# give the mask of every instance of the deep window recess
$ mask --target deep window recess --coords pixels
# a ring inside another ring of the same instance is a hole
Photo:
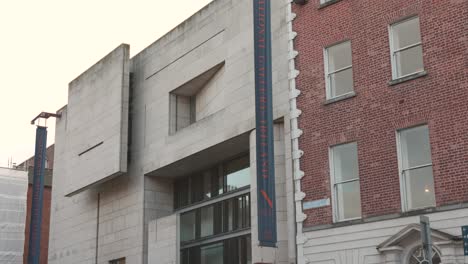
[[[430,140],[429,137],[429,130],[427,125],[423,125],[398,131],[398,149],[400,173],[400,180],[402,188],[403,210],[406,211],[435,206],[435,202],[434,183],[432,165]]]
[[[331,99],[350,94],[354,93],[353,75],[351,41],[347,41],[329,47],[325,49],[325,64],[326,86],[326,95],[327,99]]]
[[[250,235],[227,239],[226,240],[209,244],[187,248],[181,250],[181,264],[252,264],[251,241]]]
[[[358,159],[357,142],[334,146],[330,150],[330,163],[331,177],[333,188],[333,195],[334,217],[335,221],[341,221],[355,219],[361,217],[361,210],[360,187],[358,163]]]
[[[109,264],[126,264],[126,262],[125,258],[122,258],[118,259],[109,261]]]
[[[170,135],[196,122],[196,114],[195,107],[196,103],[195,101],[195,97],[179,95],[171,93],[170,96]]]
[[[183,246],[194,242],[212,237],[212,236],[250,228],[250,194],[246,194],[241,196],[226,200],[187,212],[180,215],[180,240]]]
[[[232,192],[236,190],[250,185],[250,164],[248,155],[243,156],[220,164],[201,172],[188,176],[176,181],[175,186],[175,191],[174,195],[175,199],[175,209],[185,207],[198,202],[216,197],[217,196],[228,192]]]
[[[423,53],[420,29],[420,22],[418,17],[413,17],[390,25],[390,45],[391,51],[392,73],[393,80],[406,77],[415,74],[420,73],[424,71],[423,58]]]

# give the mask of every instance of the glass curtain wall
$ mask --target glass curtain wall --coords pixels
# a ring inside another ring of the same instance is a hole
[[[246,193],[250,184],[250,167],[248,154],[217,165],[179,180],[175,184],[175,209],[183,211],[180,215],[180,254],[181,264],[251,264],[250,217],[250,193]],[[218,202],[209,202],[216,198]],[[236,192],[240,192],[238,196],[234,196]],[[226,195],[226,199],[221,198]],[[204,202],[208,205],[203,206]]]

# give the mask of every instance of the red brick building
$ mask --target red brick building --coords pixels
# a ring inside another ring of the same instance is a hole
[[[48,259],[49,231],[50,225],[51,196],[52,190],[52,171],[54,159],[54,145],[50,145],[46,150],[46,160],[44,184],[43,205],[42,217],[41,238],[40,264],[48,264]],[[18,168],[28,169],[29,180],[27,196],[27,209],[25,231],[25,238],[24,253],[23,257],[24,263],[27,263],[29,248],[29,236],[31,215],[30,215],[32,203],[32,191],[33,177],[34,157],[32,157],[25,161],[18,166]]]
[[[462,259],[463,251],[457,238],[461,233],[460,226],[468,224],[468,1],[406,0],[373,1],[367,0],[311,0],[292,6],[296,17],[293,22],[293,29],[297,34],[293,45],[298,54],[295,60],[296,69],[300,72],[296,79],[296,85],[301,94],[297,99],[297,108],[302,111],[297,123],[303,133],[299,140],[299,148],[305,152],[299,162],[304,175],[301,181],[301,191],[305,193],[302,211],[308,216],[303,223],[305,235],[308,239],[303,245],[306,257],[314,263],[329,263],[333,260],[345,263],[417,263],[414,256],[419,253],[419,225],[419,215],[428,215],[432,225],[435,252],[434,263],[453,263],[449,259]]]

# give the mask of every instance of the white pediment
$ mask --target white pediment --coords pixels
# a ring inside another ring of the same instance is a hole
[[[414,243],[415,238],[421,238],[421,226],[418,224],[410,224],[397,233],[386,240],[376,247],[381,252],[391,249],[398,248],[404,248],[406,244]],[[431,229],[431,235],[434,242],[451,241],[456,240],[457,237],[452,235],[435,229]]]

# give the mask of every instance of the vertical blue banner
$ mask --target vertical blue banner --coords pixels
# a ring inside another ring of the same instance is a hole
[[[258,216],[258,233],[259,245],[265,247],[276,247],[277,238],[276,217],[275,183],[274,158],[272,92],[272,63],[271,40],[271,14],[270,0],[254,0],[254,40],[255,62],[255,91],[256,113],[256,149],[257,171],[257,194]]]
[[[30,229],[29,236],[29,241],[28,264],[39,264],[40,256],[40,242],[41,236],[42,216],[44,181],[44,175],[47,134],[47,128],[45,127],[38,126],[36,130],[36,139],[34,163],[32,196]]]

